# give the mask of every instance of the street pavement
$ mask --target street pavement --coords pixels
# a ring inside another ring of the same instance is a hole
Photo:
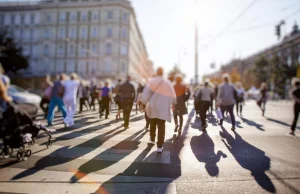
[[[115,122],[115,109],[107,120],[100,120],[97,112],[86,112],[76,115],[76,126],[70,129],[63,128],[61,115],[57,114],[53,128],[58,130],[53,134],[54,140],[52,147],[46,148],[45,143],[47,139],[44,134],[40,134],[35,145],[30,147],[34,154],[25,161],[18,162],[15,157],[0,160],[0,193],[70,193],[99,193],[103,194],[118,193],[168,193],[172,194],[201,193],[300,193],[300,126],[296,132],[296,136],[289,135],[291,122],[293,118],[292,103],[287,101],[273,102],[268,102],[265,117],[262,117],[261,113],[255,102],[249,101],[245,104],[243,117],[236,117],[237,127],[235,132],[230,130],[231,126],[228,119],[224,124],[224,129],[217,125],[217,120],[214,113],[208,117],[208,124],[207,133],[202,132],[200,119],[195,114],[191,101],[189,107],[189,114],[184,116],[184,126],[181,134],[174,133],[174,123],[167,123],[165,141],[163,154],[156,154],[156,146],[149,145],[149,131],[144,130],[145,123],[143,113],[132,112],[130,128],[126,130],[122,127],[122,121]]]

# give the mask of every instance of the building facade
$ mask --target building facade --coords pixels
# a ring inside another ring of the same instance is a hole
[[[26,71],[22,72],[24,76],[33,77],[39,77],[47,74],[56,75],[60,73],[66,73],[77,72],[82,78],[116,79],[130,75],[137,80],[147,79],[152,71],[152,63],[149,59],[145,44],[137,22],[134,10],[130,2],[126,0],[48,0],[36,2],[0,2],[0,26],[1,30],[7,30],[9,36],[13,37],[22,48],[24,55],[29,57],[29,62],[30,66]]]

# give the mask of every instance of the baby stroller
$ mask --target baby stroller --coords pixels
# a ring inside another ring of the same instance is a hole
[[[2,149],[0,156],[4,157],[8,157],[12,155],[14,149],[18,149],[17,156],[18,160],[24,160],[31,156],[31,149],[25,149],[25,145],[28,144],[28,146],[33,145],[34,141],[38,134],[41,130],[45,132],[48,136],[48,141],[46,145],[48,147],[52,145],[52,140],[51,142],[52,137],[49,130],[41,125],[35,124],[32,119],[30,115],[23,111],[15,104],[9,103],[7,108],[3,114],[0,123],[0,138],[3,142]]]

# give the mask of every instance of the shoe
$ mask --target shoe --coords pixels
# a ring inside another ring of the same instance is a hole
[[[295,135],[295,132],[293,131],[289,134],[291,135]]]
[[[178,133],[181,133],[182,131],[182,127],[179,127]]]
[[[130,127],[128,126],[124,126],[124,129],[128,129]]]
[[[70,125],[64,122],[64,127],[66,128],[70,127],[68,126]]]
[[[149,143],[150,144],[155,145],[155,141],[152,141],[150,138]]]
[[[233,131],[235,131],[235,127],[234,126],[230,129]]]
[[[46,127],[50,127],[54,125],[52,123],[48,123],[46,126]]]
[[[144,130],[147,131],[150,129],[147,127],[145,127]]]
[[[157,153],[162,153],[163,152],[163,148],[157,148]]]
[[[174,133],[175,132],[176,133],[178,129],[178,125],[175,125]]]
[[[118,121],[118,115],[116,115],[116,121]]]

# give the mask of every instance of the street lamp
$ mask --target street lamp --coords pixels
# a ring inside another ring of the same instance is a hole
[[[186,49],[184,47],[180,47],[180,49],[178,51],[178,64],[176,65],[177,67],[177,69],[181,67],[181,57],[182,53],[184,55],[186,55]]]

